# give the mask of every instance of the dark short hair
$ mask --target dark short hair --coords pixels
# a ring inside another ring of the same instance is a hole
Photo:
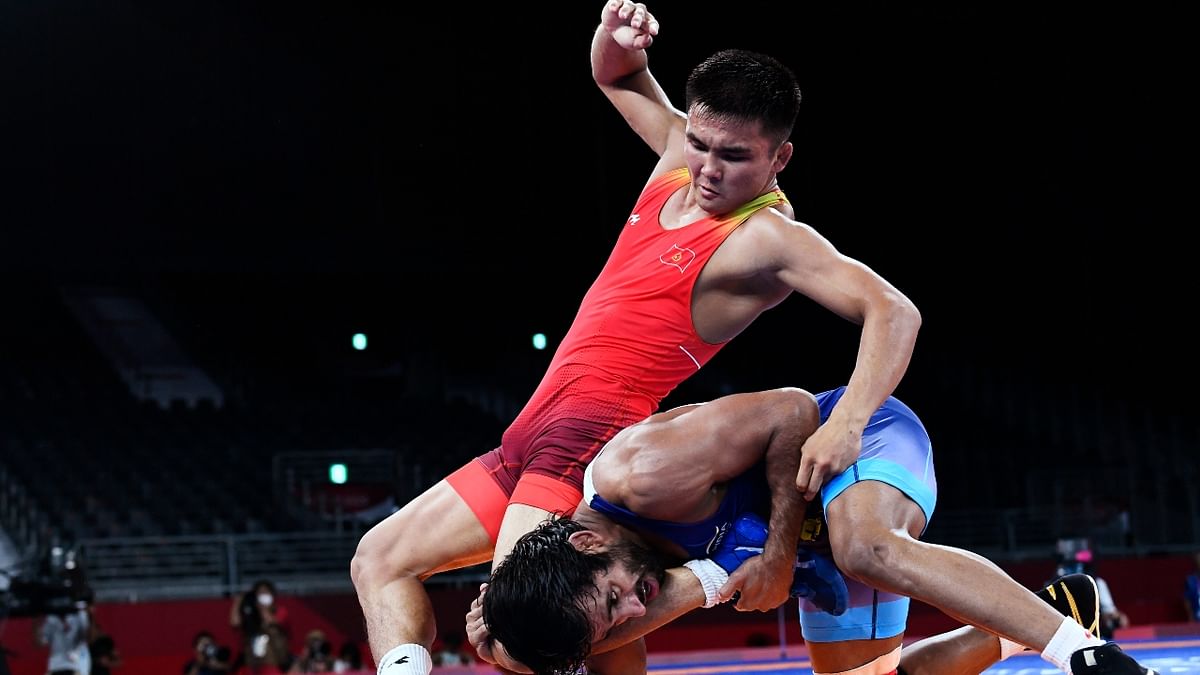
[[[569,518],[551,518],[520,538],[512,550],[493,572],[484,598],[483,613],[490,635],[501,642],[508,653],[539,675],[577,672],[591,651],[593,628],[587,611],[597,590],[595,576],[611,566],[613,559],[608,553],[584,553],[576,549],[568,539],[572,534],[586,528]]]
[[[740,49],[726,49],[713,54],[693,69],[687,80],[685,102],[689,113],[695,105],[702,107],[706,113],[719,118],[760,122],[763,133],[782,144],[791,135],[799,110],[801,94],[796,78],[789,68],[771,56]]]

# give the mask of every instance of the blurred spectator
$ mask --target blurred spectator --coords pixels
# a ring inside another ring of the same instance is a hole
[[[1185,601],[1189,622],[1200,622],[1200,552],[1194,553],[1194,561],[1195,567],[1192,573],[1188,574],[1185,578]]]
[[[363,669],[363,663],[360,649],[358,644],[352,640],[347,640],[342,646],[334,663],[334,671],[338,673],[342,673],[350,671],[358,671]]]
[[[292,663],[289,648],[289,632],[287,611],[279,602],[274,584],[267,580],[259,580],[252,587],[250,591],[234,599],[230,612],[230,623],[242,636],[242,657],[249,672],[255,675],[269,675],[286,672]]]
[[[432,655],[433,665],[440,666],[473,665],[475,661],[473,654],[463,648],[464,639],[462,634],[455,632],[450,632],[445,635],[442,641],[442,648]]]
[[[118,669],[121,665],[121,657],[114,640],[109,634],[100,633],[91,642],[89,646],[91,661],[91,675],[110,675],[114,669]]]
[[[91,659],[88,642],[88,633],[91,622],[90,607],[84,607],[65,612],[48,614],[35,624],[35,636],[38,644],[49,647],[49,656],[47,668],[48,675],[91,675]]]
[[[312,630],[306,635],[304,648],[299,657],[294,660],[289,670],[290,673],[317,673],[332,672],[334,668],[334,657],[332,647],[322,630]]]
[[[231,650],[224,646],[218,646],[212,634],[206,631],[200,631],[193,639],[193,656],[183,667],[183,675],[224,675],[231,671]]]

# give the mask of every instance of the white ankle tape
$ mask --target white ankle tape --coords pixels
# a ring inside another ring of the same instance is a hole
[[[432,661],[428,650],[419,644],[407,643],[393,648],[380,659],[377,665],[377,675],[430,675],[432,668]]]
[[[1070,618],[1065,618],[1041,654],[1043,659],[1055,665],[1065,672],[1070,673],[1070,660],[1073,653],[1086,647],[1103,645],[1105,642],[1093,636],[1077,622]]]
[[[902,646],[897,646],[893,651],[882,655],[863,665],[856,668],[835,673],[818,673],[814,671],[814,675],[887,675],[896,671],[900,661]]]
[[[705,608],[710,608],[718,604],[718,591],[728,580],[729,575],[721,566],[709,559],[694,559],[686,562],[684,566],[694,573],[700,582],[706,597]]]

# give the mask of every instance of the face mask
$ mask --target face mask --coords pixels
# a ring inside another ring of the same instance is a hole
[[[269,593],[260,593],[257,597],[258,603],[262,605],[268,605],[272,604],[273,596]]]

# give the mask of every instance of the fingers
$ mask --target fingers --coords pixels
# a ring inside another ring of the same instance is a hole
[[[470,606],[472,611],[473,611],[478,607],[481,611],[483,599],[486,591],[487,585],[486,583],[479,587],[480,592],[478,596],[474,599],[472,601]]]
[[[480,585],[480,595],[471,601],[469,612],[465,615],[465,621],[468,634],[472,644],[477,644],[482,641],[485,642],[488,637],[488,632],[483,617],[482,601],[487,584]]]
[[[812,501],[819,496],[821,489],[828,477],[832,476],[828,465],[815,461],[806,455],[801,461],[796,480],[796,487],[806,501]]]
[[[718,591],[718,602],[723,603],[728,601],[739,595],[743,583],[741,578],[736,576],[731,576],[726,582]]]
[[[806,489],[803,496],[806,501],[813,501],[819,494],[820,490],[824,483],[825,477],[825,471],[819,466],[814,464],[812,473],[808,481]]]
[[[806,456],[802,458],[796,479],[796,486],[798,491],[803,494],[806,500],[811,501],[809,494],[809,488],[814,469],[813,462]]]
[[[643,31],[647,35],[652,36],[657,35],[659,27],[658,23],[642,3],[627,3],[624,3],[631,9],[622,16],[628,19],[628,25],[632,28]],[[625,10],[626,6],[621,9]]]
[[[648,44],[659,31],[659,24],[643,3],[637,3],[626,0],[610,0],[605,9],[606,11],[615,12],[624,24],[642,33],[639,39],[645,39]]]

